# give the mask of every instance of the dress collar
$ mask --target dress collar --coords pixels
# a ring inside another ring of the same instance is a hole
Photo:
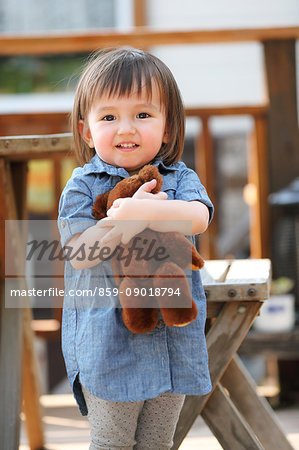
[[[84,174],[97,173],[105,173],[111,176],[118,176],[124,178],[130,177],[130,174],[123,168],[119,168],[111,165],[105,162],[96,154],[89,163],[85,164],[83,168]],[[158,168],[162,168],[167,171],[174,171],[179,170],[176,164],[170,166],[166,166],[160,158],[155,158],[151,164],[158,167]]]

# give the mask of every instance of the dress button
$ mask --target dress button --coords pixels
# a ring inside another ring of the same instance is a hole
[[[62,228],[65,228],[66,224],[65,221],[62,220],[61,223],[60,223]]]
[[[160,320],[158,320],[157,324],[157,328],[163,328],[164,326],[164,322],[161,318]]]

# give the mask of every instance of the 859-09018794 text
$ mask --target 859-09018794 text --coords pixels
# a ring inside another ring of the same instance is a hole
[[[140,296],[158,297],[169,296],[174,296],[172,295],[180,296],[180,289],[178,288],[174,289],[169,287],[169,288],[163,287],[165,288],[152,288],[154,287],[146,288],[145,287],[141,288],[136,287],[134,288],[126,288],[125,291],[120,291],[117,287],[111,288],[107,287],[103,288],[98,287],[98,296],[104,296],[109,295],[116,296],[120,294],[124,294],[127,296],[139,297]]]

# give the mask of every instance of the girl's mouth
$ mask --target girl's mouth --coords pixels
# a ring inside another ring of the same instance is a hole
[[[132,151],[138,148],[139,146],[138,144],[132,143],[124,143],[116,145],[116,148],[121,150],[124,151]]]

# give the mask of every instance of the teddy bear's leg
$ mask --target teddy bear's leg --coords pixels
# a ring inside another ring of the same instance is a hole
[[[202,268],[204,265],[204,261],[200,254],[197,251],[193,245],[192,247],[192,266],[193,270],[197,270]]]
[[[119,297],[122,308],[122,317],[125,325],[132,333],[140,334],[151,331],[155,328],[158,320],[158,313],[157,304],[154,297],[148,297],[149,290],[144,287],[143,292],[147,295],[133,295],[137,292],[141,291],[141,285],[131,278],[125,277],[120,284],[119,289]],[[141,305],[145,305],[145,307],[138,307]]]
[[[197,315],[197,308],[195,303],[192,298],[187,280],[184,271],[174,263],[170,262],[165,262],[158,270],[155,274],[154,283],[155,289],[160,288],[161,295],[156,298],[160,306],[161,313],[167,326],[184,326],[194,321]],[[170,291],[169,288],[178,294],[169,295],[165,295]],[[173,307],[174,302],[177,307]],[[166,294],[162,295],[163,290]]]

